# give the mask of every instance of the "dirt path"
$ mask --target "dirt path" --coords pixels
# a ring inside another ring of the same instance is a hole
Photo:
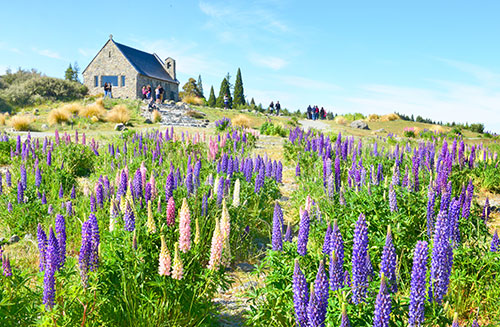
[[[312,121],[314,120],[299,120],[299,122],[304,130],[315,129],[326,131],[331,129],[330,126],[320,120]]]

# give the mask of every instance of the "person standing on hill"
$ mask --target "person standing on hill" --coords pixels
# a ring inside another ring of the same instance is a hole
[[[104,98],[108,97],[107,96],[111,97],[110,94],[110,88],[107,82],[105,83],[104,84]]]
[[[279,116],[281,108],[279,101],[278,100],[275,106],[276,110],[276,115]]]
[[[311,119],[312,118],[311,115],[311,107],[310,104],[307,108],[307,119]]]
[[[159,85],[160,103],[163,103],[164,93],[164,89],[161,84]]]
[[[143,85],[142,87],[142,91],[143,99],[146,99],[147,97],[147,90],[146,86]]]
[[[160,86],[159,84],[155,90],[155,95],[156,103],[160,103]]]
[[[325,111],[323,107],[321,107],[320,114],[320,119],[323,120],[324,120],[326,116]]]
[[[274,113],[274,103],[272,100],[269,106],[269,111],[271,115]]]
[[[229,97],[227,96],[227,92],[224,96],[224,109],[227,109],[225,110],[229,109]]]

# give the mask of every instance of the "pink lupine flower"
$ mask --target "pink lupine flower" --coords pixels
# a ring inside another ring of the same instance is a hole
[[[171,275],[173,279],[181,280],[183,276],[183,265],[180,257],[179,248],[179,243],[175,243],[175,250],[173,263]]]
[[[230,231],[230,219],[228,210],[224,199],[221,205],[223,205],[221,221],[220,226],[221,233],[223,238],[222,261],[224,266],[229,267],[231,260],[231,252],[229,239]]]
[[[152,199],[156,199],[157,193],[156,185],[156,181],[153,173],[151,173],[150,181],[151,187],[151,195]]]
[[[311,212],[312,203],[312,199],[309,194],[306,199],[305,208],[306,211]]]
[[[159,258],[159,275],[165,276],[169,276],[170,274],[171,262],[171,257],[169,252],[163,235],[161,235],[161,250]]]
[[[179,247],[181,251],[185,253],[190,250],[191,244],[191,236],[190,217],[190,213],[186,197],[184,199],[180,210],[179,217]]]
[[[141,162],[140,170],[141,174],[141,179],[143,190],[144,191],[147,181],[146,182],[147,174],[147,168],[145,166],[144,162],[145,161]]]
[[[174,226],[175,222],[175,203],[173,197],[170,197],[167,204],[167,226],[172,227],[170,226]]]

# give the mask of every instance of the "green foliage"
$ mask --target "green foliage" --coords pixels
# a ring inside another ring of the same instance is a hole
[[[178,95],[182,98],[189,96],[191,96],[203,98],[203,94],[194,78],[189,78],[182,88],[185,91],[181,91]]]
[[[229,99],[229,103],[227,107],[232,108],[232,100],[229,82],[226,76],[222,81],[221,83],[219,95],[216,100],[216,107],[223,108],[224,108],[224,97],[226,94]]]
[[[348,113],[343,115],[344,118],[349,121],[353,121],[357,120],[366,119],[366,116],[360,113]]]
[[[260,129],[260,133],[264,135],[275,135],[283,137],[286,137],[288,134],[288,130],[282,127],[281,125],[272,123],[271,121],[266,121],[261,125]]]
[[[234,89],[234,101],[233,101],[235,105],[244,105],[245,103],[245,99],[243,85],[240,68],[238,68]]]
[[[197,83],[198,89],[200,93],[200,96],[203,98],[205,98],[204,93],[202,82],[202,79],[200,74],[198,77],[198,81]]]
[[[214,107],[216,106],[216,100],[213,86],[211,86],[211,88],[209,98],[207,104],[208,106],[213,108]]]
[[[71,62],[65,72],[65,79],[69,81],[79,82],[78,76],[79,72],[79,67],[76,61],[72,67]]]

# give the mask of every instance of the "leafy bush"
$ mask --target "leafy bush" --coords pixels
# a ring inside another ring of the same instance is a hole
[[[411,127],[405,127],[403,131],[403,135],[406,137],[412,138],[416,137],[416,133],[415,128]]]
[[[275,135],[283,137],[286,137],[288,134],[288,130],[283,128],[281,125],[276,124],[272,123],[269,119],[269,121],[267,121],[261,125],[260,130],[261,134],[266,135]]]

